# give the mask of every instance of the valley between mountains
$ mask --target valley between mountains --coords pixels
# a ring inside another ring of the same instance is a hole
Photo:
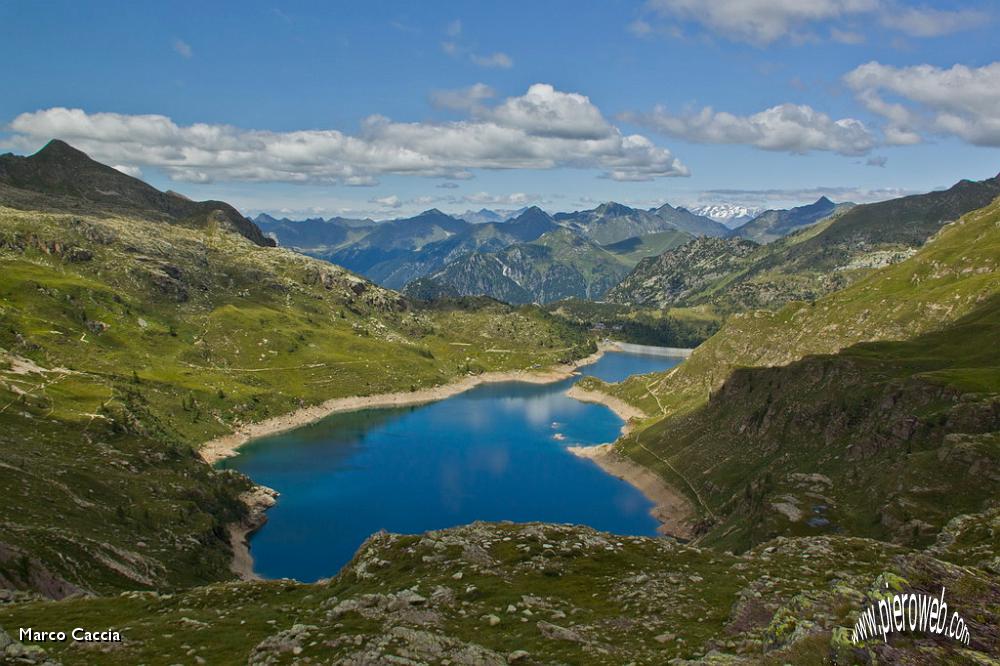
[[[0,596],[0,660],[26,664],[323,663],[578,664],[993,663],[1000,648],[1000,176],[872,204],[820,201],[788,210],[635,208],[609,202],[590,210],[550,214],[538,208],[451,216],[434,209],[402,220],[247,218],[230,205],[157,190],[55,139],[33,156],[0,155]],[[241,537],[259,526],[267,499],[247,476],[205,463],[248,438],[346,409],[424,401],[489,380],[565,378],[610,340],[695,350],[675,368],[611,382],[586,377],[572,388],[630,415],[626,433],[593,457],[599,465],[640,468],[687,505],[684,529],[671,536],[615,535],[578,524],[479,522],[416,534],[373,533],[344,568],[315,583],[252,579]],[[937,594],[942,587],[970,625],[970,645],[922,633],[854,643],[849,634],[860,610],[891,588]],[[18,627],[81,626],[120,631],[123,641],[99,643],[21,640]]]

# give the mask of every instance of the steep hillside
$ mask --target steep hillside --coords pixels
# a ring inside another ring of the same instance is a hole
[[[137,214],[144,217],[197,228],[213,228],[219,226],[232,229],[258,245],[273,246],[273,241],[263,236],[257,226],[227,203],[215,201],[195,202],[176,193],[159,191],[142,181],[91,159],[84,153],[59,140],[53,140],[34,155],[23,157],[10,154],[0,155],[0,204],[19,209],[87,213]]]
[[[666,308],[675,305],[694,304],[710,302],[714,292],[725,279],[745,268],[759,246],[755,242],[736,238],[724,238],[701,237],[669,250],[658,256],[644,259],[616,286],[604,297],[610,302],[648,307]]]
[[[402,293],[408,298],[429,303],[450,299],[460,298],[462,294],[453,286],[428,277],[422,277],[409,282],[405,287]]]
[[[396,263],[393,275],[412,274],[427,274],[427,279],[417,279],[403,291],[408,294],[450,292],[467,295],[485,295],[511,303],[546,303],[567,298],[599,299],[623,278],[638,261],[683,243],[692,236],[675,230],[631,238],[603,247],[588,240],[576,231],[558,228],[528,243],[506,243],[507,234],[493,236],[477,235],[472,243],[456,237],[427,248],[419,256],[429,263]],[[481,225],[482,231],[489,231],[489,225]],[[512,220],[504,228],[514,225]]]
[[[702,407],[655,423],[619,443],[620,451],[661,475],[689,496],[702,515],[700,543],[740,551],[779,535],[849,534],[920,547],[929,545],[944,526],[957,515],[987,511],[1000,495],[1000,351],[994,342],[1000,326],[1000,291],[966,315],[941,329],[904,341],[858,344],[832,355],[810,356],[783,367],[735,369]]]
[[[598,302],[573,298],[549,303],[545,307],[546,311],[592,330],[598,334],[619,341],[647,345],[682,348],[693,348],[705,341],[718,330],[722,319],[708,308],[641,308],[604,302]]]
[[[733,231],[733,235],[765,244],[787,235],[799,229],[816,223],[829,216],[849,210],[855,205],[851,203],[835,204],[824,196],[812,204],[788,209],[778,209],[768,210]]]

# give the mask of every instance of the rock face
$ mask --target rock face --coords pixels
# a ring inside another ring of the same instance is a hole
[[[706,217],[702,217],[682,208],[675,208],[667,203],[657,209],[645,210],[636,209],[609,201],[591,210],[555,214],[554,220],[567,228],[581,233],[592,241],[603,245],[612,244],[633,237],[673,230],[685,232],[694,236],[724,236],[727,232],[726,227]]]
[[[613,289],[606,295],[606,300],[618,303],[660,308],[683,305],[688,302],[700,300],[704,290],[726,277],[738,271],[748,263],[748,259],[758,247],[755,242],[736,238],[725,239],[704,237],[693,240],[658,256],[644,259]]]
[[[0,662],[7,664],[18,664],[44,666],[58,666],[58,663],[46,657],[45,650],[37,645],[27,645],[12,638],[0,627]]]
[[[217,201],[195,202],[174,193],[164,193],[139,180],[89,158],[86,154],[59,140],[52,140],[42,150],[28,157],[20,157],[10,154],[0,156],[0,200],[17,207],[37,208],[38,199],[32,193],[48,195],[43,204],[49,209],[65,207],[71,212],[79,212],[82,207],[103,211],[154,214],[170,222],[189,226],[229,228],[260,246],[273,246],[275,241],[265,237],[258,227],[229,204]]]

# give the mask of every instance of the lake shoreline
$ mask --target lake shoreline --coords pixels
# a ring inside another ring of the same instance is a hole
[[[633,420],[648,418],[647,414],[638,408],[616,397],[597,391],[590,391],[574,385],[565,392],[566,396],[585,403],[601,404],[607,407],[624,421],[620,434],[621,438],[630,433],[633,427]]]
[[[559,364],[535,371],[525,370],[487,372],[479,375],[470,375],[442,385],[416,391],[335,398],[259,422],[242,425],[230,433],[203,443],[199,450],[200,457],[209,465],[236,455],[241,447],[256,439],[282,433],[314,423],[333,414],[371,409],[420,405],[440,401],[465,392],[483,384],[509,382],[524,382],[538,384],[554,383],[574,376],[579,368],[597,362],[608,352],[624,352],[622,344],[612,341],[599,344],[597,352],[567,364]],[[608,458],[581,453],[573,449],[596,449],[602,447],[567,447],[572,454],[592,459],[603,471],[632,485],[655,504],[649,513],[660,523],[659,532],[685,538],[686,530],[670,516],[678,508],[687,506],[676,501],[678,495],[652,472],[634,463],[635,470],[628,469],[621,463],[610,463]],[[278,492],[256,483],[253,488],[239,497],[249,510],[245,520],[229,524],[227,528],[233,553],[231,571],[243,580],[258,580],[249,546],[249,538],[267,522],[266,512],[277,502]],[[575,386],[566,391],[567,396],[580,401],[605,405],[624,421],[620,436],[628,435],[635,419],[646,418],[645,413],[620,399],[598,392],[584,390]],[[641,473],[646,473],[659,480],[662,488]]]
[[[542,384],[553,383],[571,377],[578,368],[596,362],[608,351],[619,351],[617,344],[600,344],[597,352],[567,364],[558,364],[546,369],[536,371],[524,370],[487,372],[477,375],[469,375],[457,380],[437,386],[410,392],[400,392],[376,394],[368,396],[350,396],[331,399],[317,405],[307,406],[285,414],[258,422],[239,426],[231,433],[209,440],[201,445],[198,452],[206,463],[211,465],[237,454],[238,449],[252,440],[292,430],[321,420],[329,415],[368,409],[419,405],[439,401],[465,392],[483,384],[515,381]]]
[[[254,565],[249,546],[249,538],[266,523],[267,519],[265,512],[276,504],[279,493],[271,488],[255,483],[251,489],[241,494],[239,499],[248,508],[248,514],[243,520],[227,525],[228,532],[233,554],[230,570],[242,580],[262,580],[260,576],[254,572]]]
[[[619,351],[619,347],[613,343],[601,343],[595,353],[567,364],[557,364],[545,370],[492,372],[470,376],[436,387],[415,391],[337,398],[263,421],[242,426],[231,433],[205,442],[199,449],[200,456],[209,465],[237,454],[239,448],[255,439],[288,431],[316,422],[332,414],[375,408],[410,406],[431,403],[457,395],[483,384],[513,381],[543,384],[556,382],[571,377],[578,368],[596,362],[608,351]],[[249,511],[245,519],[226,525],[233,554],[230,570],[242,580],[259,580],[260,576],[255,573],[249,538],[267,522],[266,511],[276,504],[278,492],[256,483],[251,490],[242,494],[240,498]]]
[[[665,482],[662,478],[653,471],[633,461],[617,452],[612,443],[602,445],[567,447],[568,452],[581,458],[590,460],[607,473],[628,483],[637,489],[654,505],[650,510],[650,514],[660,525],[657,531],[661,534],[688,540],[693,537],[693,524],[696,514],[692,505],[684,495]]]

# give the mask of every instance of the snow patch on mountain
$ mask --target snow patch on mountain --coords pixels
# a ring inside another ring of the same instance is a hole
[[[692,213],[707,217],[732,229],[736,228],[757,217],[765,209],[758,207],[751,207],[734,204],[712,204],[689,209]]]

